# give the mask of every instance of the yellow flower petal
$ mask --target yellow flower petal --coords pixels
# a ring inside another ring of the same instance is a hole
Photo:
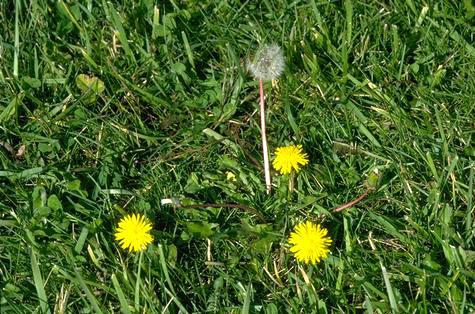
[[[152,229],[152,226],[148,219],[143,216],[139,214],[133,214],[127,216],[123,218],[119,223],[115,233],[115,240],[117,240],[122,248],[125,249],[136,252],[144,250],[153,240],[153,238],[150,234],[150,230]]]
[[[327,228],[321,228],[320,226],[308,221],[304,223],[301,223],[295,227],[295,231],[290,234],[289,243],[293,245],[290,250],[298,261],[306,263],[310,263],[314,264],[327,257],[330,251],[329,248],[332,242],[331,238],[327,236],[328,232]]]
[[[277,148],[275,153],[276,157],[273,161],[274,168],[282,174],[290,174],[293,168],[297,173],[300,169],[300,165],[304,166],[304,165],[308,164],[307,154],[302,152],[302,145],[290,145],[292,146],[281,147]]]

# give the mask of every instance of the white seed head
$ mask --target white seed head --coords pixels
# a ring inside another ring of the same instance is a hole
[[[266,45],[260,48],[257,52],[252,62],[248,62],[248,69],[256,79],[261,80],[271,80],[275,79],[282,74],[285,65],[283,55],[281,48],[278,45],[273,44],[269,45]]]

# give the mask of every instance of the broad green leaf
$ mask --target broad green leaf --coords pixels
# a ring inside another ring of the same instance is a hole
[[[83,92],[89,92],[91,91],[97,94],[99,94],[103,92],[105,88],[104,83],[103,81],[98,78],[94,76],[89,76],[85,74],[79,74],[76,78],[76,84],[79,89]]]

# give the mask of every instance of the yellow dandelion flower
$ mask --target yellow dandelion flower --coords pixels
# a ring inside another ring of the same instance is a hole
[[[298,261],[306,263],[310,263],[314,264],[327,257],[330,251],[329,248],[332,242],[331,238],[327,236],[328,232],[327,228],[321,228],[319,224],[315,224],[309,221],[299,224],[295,227],[295,231],[290,234],[289,243],[293,245],[290,250]]]
[[[293,168],[296,172],[300,170],[299,164],[303,166],[308,164],[307,154],[302,151],[302,145],[290,145],[292,146],[281,147],[277,148],[275,153],[276,157],[273,161],[273,167],[277,170],[282,174],[290,174]]]
[[[147,218],[139,214],[133,214],[125,217],[121,219],[116,230],[115,234],[115,238],[123,249],[128,249],[136,252],[144,250],[153,240],[153,238],[150,234],[150,230],[152,229],[152,225]]]
[[[226,173],[226,179],[229,181],[235,182],[237,181],[236,179],[236,175],[233,173],[229,171],[227,172]]]

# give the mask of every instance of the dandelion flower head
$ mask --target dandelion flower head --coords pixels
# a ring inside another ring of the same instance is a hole
[[[226,179],[229,181],[234,182],[238,181],[236,180],[236,176],[233,172],[229,171],[227,172],[226,173]]]
[[[152,242],[153,238],[150,234],[150,230],[152,229],[152,225],[147,218],[139,214],[133,214],[125,217],[121,219],[116,230],[115,234],[115,238],[123,249],[128,249],[135,252],[142,251]]]
[[[264,46],[258,50],[255,56],[253,61],[248,63],[248,69],[256,79],[261,80],[271,80],[275,79],[283,73],[284,67],[284,59],[283,54],[281,48],[277,45],[273,44]]]
[[[296,172],[300,170],[300,165],[304,166],[304,165],[308,164],[307,154],[302,151],[302,145],[290,145],[292,146],[281,147],[277,148],[275,154],[275,158],[273,161],[273,167],[277,170],[282,174],[290,174],[293,168]]]
[[[315,224],[309,221],[299,224],[295,227],[295,231],[290,234],[289,243],[293,245],[290,250],[298,261],[306,263],[310,263],[314,264],[327,257],[329,252],[330,252],[329,247],[332,242],[331,238],[327,236],[328,232],[327,228],[321,228],[319,224]]]

